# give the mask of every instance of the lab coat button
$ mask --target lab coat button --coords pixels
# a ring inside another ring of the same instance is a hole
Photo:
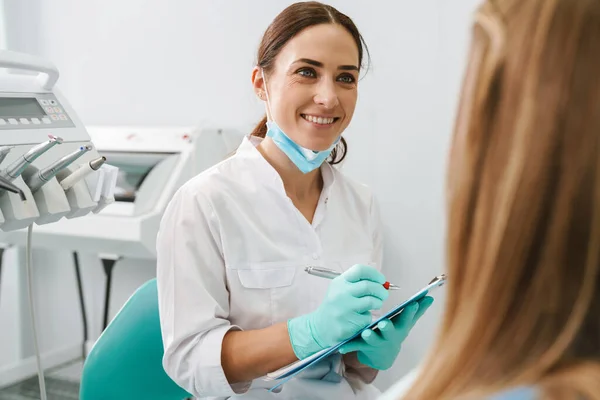
[[[318,260],[319,259],[319,255],[316,253],[314,253],[313,252],[312,257],[314,260]]]

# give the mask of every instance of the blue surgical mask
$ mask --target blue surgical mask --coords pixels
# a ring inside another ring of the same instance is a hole
[[[271,138],[280,150],[284,152],[291,161],[295,164],[297,168],[305,174],[321,166],[323,162],[327,159],[339,141],[339,137],[328,149],[321,151],[315,151],[302,147],[288,137],[278,125],[273,121],[268,121],[267,126],[268,130],[266,135]]]
[[[269,111],[268,115],[267,130],[266,136],[270,138],[276,145],[296,166],[299,170],[306,174],[320,167],[329,156],[340,140],[340,136],[327,150],[316,151],[305,148],[295,142],[279,127],[275,121],[271,119],[271,113],[269,97],[266,87],[266,80],[263,73],[263,79],[265,86],[265,91],[267,99],[267,106]]]

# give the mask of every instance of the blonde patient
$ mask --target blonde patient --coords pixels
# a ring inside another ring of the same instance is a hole
[[[382,398],[415,400],[472,399],[549,399],[600,400],[600,0],[498,0],[485,2],[476,14],[473,37],[450,156],[447,185],[448,232],[447,237],[448,294],[444,320],[436,342],[410,389],[403,395],[395,386]]]

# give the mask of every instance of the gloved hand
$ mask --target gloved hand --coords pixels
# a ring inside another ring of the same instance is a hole
[[[346,344],[340,347],[340,353],[344,354],[357,351],[358,361],[362,364],[378,370],[386,370],[392,366],[401,348],[402,343],[416,323],[433,303],[433,298],[428,296],[419,301],[408,306],[403,310],[401,314],[393,318],[380,321],[377,326],[378,330],[367,329],[361,333],[361,336]]]
[[[331,281],[324,300],[314,312],[288,320],[288,332],[293,349],[297,357],[303,359],[323,349],[334,345],[358,332],[373,321],[370,310],[379,309],[390,294],[383,286],[386,281],[385,277],[373,267],[357,264]]]

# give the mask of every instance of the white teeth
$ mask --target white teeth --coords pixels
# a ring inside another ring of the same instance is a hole
[[[335,118],[329,118],[317,117],[309,115],[303,115],[304,118],[309,121],[315,123],[323,125],[331,124],[334,122]]]

